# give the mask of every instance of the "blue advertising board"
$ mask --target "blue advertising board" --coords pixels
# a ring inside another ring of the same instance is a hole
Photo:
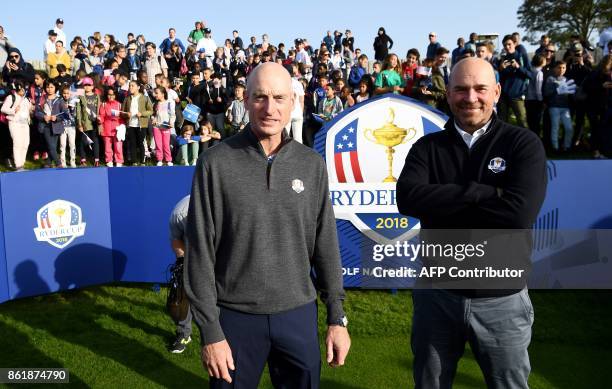
[[[8,281],[6,263],[6,255],[4,241],[4,223],[0,219],[0,302],[5,301],[9,299],[8,285]],[[2,200],[0,195],[0,214],[2,214]],[[0,179],[0,192],[2,188],[2,182]]]
[[[54,169],[0,175],[2,192],[4,236],[9,299],[109,282],[113,279],[113,267],[108,196],[109,191],[106,169],[85,169],[71,170]]]
[[[167,267],[174,262],[175,257],[170,247],[169,230],[169,217],[176,203],[190,192],[194,168],[178,166],[170,168],[143,168],[109,169],[110,203],[113,248],[117,257],[117,263],[121,265],[123,257],[129,259],[120,272],[115,274],[115,281],[148,282],[167,282]]]

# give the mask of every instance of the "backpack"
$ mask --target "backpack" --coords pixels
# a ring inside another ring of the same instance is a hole
[[[184,288],[183,277],[183,269],[184,265],[182,259],[177,259],[176,263],[170,267],[171,274],[171,278],[169,282],[169,287],[166,302],[166,308],[169,314],[176,324],[186,319],[189,309],[189,302]]]
[[[0,112],[0,123],[7,124],[9,120],[7,115],[3,113]],[[12,97],[13,99],[13,101],[11,105],[10,104],[10,109],[12,109],[16,102],[16,100],[15,96],[11,95],[10,95],[5,98],[9,98]]]
[[[101,78],[104,74],[104,67],[100,64],[96,64],[98,65],[94,65],[92,69],[92,72],[97,74],[101,76]]]

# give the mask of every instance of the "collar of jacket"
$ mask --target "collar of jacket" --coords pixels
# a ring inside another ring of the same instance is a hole
[[[261,156],[267,160],[268,157],[263,148],[259,140],[253,132],[251,128],[250,122],[244,129],[242,133],[244,139],[248,142],[249,146],[255,149]],[[285,146],[293,140],[287,133],[286,129],[283,129],[282,134],[282,139],[280,147],[276,155],[277,157],[286,150]]]
[[[467,146],[459,133],[456,129],[454,125],[455,120],[453,115],[451,114],[449,118],[444,127],[447,134],[453,141],[459,143],[467,148]],[[472,148],[480,143],[484,139],[486,139],[496,132],[500,122],[495,112],[493,112],[491,117],[491,121],[487,130],[472,146]]]

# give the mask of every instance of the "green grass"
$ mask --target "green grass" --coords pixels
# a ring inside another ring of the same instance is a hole
[[[103,388],[205,387],[207,379],[199,358],[198,336],[183,354],[175,355],[166,351],[166,346],[173,335],[174,327],[164,312],[165,289],[158,293],[145,283],[115,286],[104,286],[8,302],[0,305],[0,367],[65,367],[69,369],[71,386]],[[612,365],[612,291],[531,291],[536,314],[533,339],[530,349],[532,368],[530,383],[531,388],[609,388],[605,373]],[[349,291],[346,305],[353,345],[345,367],[336,369],[322,366],[322,383],[324,388],[389,388],[412,387],[412,357],[409,346],[412,305],[409,291],[401,291],[396,294],[382,291]],[[454,388],[485,388],[482,376],[469,348],[461,361]],[[260,387],[271,388],[269,377],[264,374]],[[320,331],[323,335],[323,315],[320,315]]]

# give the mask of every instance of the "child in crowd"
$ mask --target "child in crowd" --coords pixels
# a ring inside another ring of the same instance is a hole
[[[20,82],[15,82],[13,93],[6,97],[2,106],[1,110],[7,117],[10,134],[13,141],[13,157],[16,171],[23,171],[30,138],[29,125],[32,106],[29,100],[25,97],[26,93],[25,86]]]
[[[224,128],[226,105],[226,91],[222,84],[222,77],[220,73],[215,73],[212,78],[212,84],[209,88],[209,98],[208,103],[204,104],[207,115],[207,120],[212,124],[215,131],[224,132]]]
[[[34,160],[39,160],[42,154],[43,159],[47,159],[46,144],[43,135],[43,123],[34,116],[30,130],[30,144],[32,152],[32,156]],[[34,79],[34,83],[30,86],[28,94],[32,107],[42,106],[46,97],[46,93],[44,87],[44,83],[47,77],[46,73],[42,71],[35,71]]]
[[[61,167],[64,168],[67,166],[66,161],[66,143],[68,142],[70,161],[70,167],[76,167],[76,98],[72,96],[70,88],[67,84],[61,87],[62,104],[63,102],[66,114],[62,116],[64,127],[64,132],[61,134],[59,139],[60,143],[60,159]]]
[[[45,167],[59,166],[60,162],[57,152],[57,146],[59,135],[64,132],[63,117],[66,113],[64,106],[61,100],[57,95],[57,86],[50,80],[46,80],[44,85],[45,87],[46,97],[44,102],[41,106],[37,106],[35,112],[35,117],[44,124],[42,128],[49,152],[49,157],[45,163]]]
[[[528,127],[537,135],[540,136],[540,124],[542,119],[543,105],[542,87],[544,82],[542,69],[546,62],[546,60],[543,56],[535,55],[532,60],[532,68],[527,91],[525,103]]]
[[[200,147],[200,154],[205,150],[215,145],[219,142],[221,138],[221,134],[217,131],[214,130],[212,125],[208,120],[204,120],[200,123],[200,127],[201,137],[205,140]]]
[[[128,74],[119,70],[115,72],[115,76],[116,80],[114,86],[115,94],[116,98],[115,98],[118,102],[122,104],[127,96],[129,95],[129,84],[128,82],[129,78]]]
[[[344,86],[340,92],[340,98],[342,102],[343,106],[343,109],[347,109],[355,105],[355,101],[352,95],[351,94],[351,88],[347,86]]]
[[[382,70],[382,65],[379,61],[375,61],[373,64],[372,80],[375,81]]]
[[[243,130],[249,122],[249,115],[244,103],[244,96],[245,88],[244,84],[237,84],[235,87],[235,98],[230,105],[226,113],[229,122],[231,127],[228,136],[232,135],[239,131]]]
[[[123,141],[118,139],[118,127],[124,124],[121,118],[121,104],[116,99],[116,94],[115,90],[111,88],[106,88],[104,101],[100,106],[98,118],[101,129],[100,134],[104,142],[105,159],[107,167],[113,167],[113,159],[118,167],[123,166],[123,151],[122,147]]]
[[[126,139],[128,144],[130,161],[133,166],[137,166],[141,163],[145,163],[145,139],[150,118],[153,113],[153,107],[149,98],[142,93],[138,81],[131,81],[129,84],[129,95],[124,102],[122,108],[123,114],[127,124],[127,137]]]
[[[358,87],[358,92],[354,96],[355,103],[360,103],[370,98],[370,95],[368,91],[368,81],[362,78],[359,82]]]
[[[324,99],[320,100],[317,109],[317,114],[326,121],[330,120],[343,110],[342,102],[339,97],[335,95],[335,88],[334,84],[328,84],[326,87],[326,95]]]
[[[154,96],[157,101],[154,108],[154,115],[152,120],[154,139],[155,138],[157,166],[163,166],[164,160],[168,166],[173,166],[170,147],[171,129],[172,131],[176,117],[175,112],[175,102],[168,99],[168,94],[167,89],[161,86],[154,89]]]
[[[65,85],[71,85],[74,81],[73,77],[69,74],[65,65],[63,64],[58,64],[57,66],[57,70],[59,74],[54,80],[54,81],[59,88],[63,87]]]
[[[327,86],[329,83],[329,79],[327,74],[318,74],[318,88],[314,89],[313,96],[313,106],[316,110],[319,106],[319,102],[325,99]]]
[[[194,126],[190,124],[187,124],[182,127],[181,135],[177,137],[177,143],[180,148],[181,158],[184,165],[195,165],[199,154],[199,143],[210,139],[210,135],[207,135],[208,139],[205,140],[205,137],[194,135]]]
[[[102,81],[102,85],[111,87],[116,83],[115,72],[119,67],[119,63],[115,60],[111,59],[108,66],[104,71]]]
[[[555,152],[559,150],[559,125],[561,120],[564,128],[564,138],[562,147],[562,151],[568,151],[572,143],[573,129],[569,106],[570,95],[574,94],[576,89],[573,80],[567,80],[564,76],[566,69],[566,63],[563,61],[557,61],[554,67],[552,75],[547,78],[544,88],[544,94],[549,111],[551,123],[551,139],[552,147]]]
[[[76,124],[77,130],[81,133],[80,154],[81,157],[80,166],[87,166],[86,157],[86,149],[93,150],[94,166],[99,166],[99,149],[98,126],[98,116],[101,100],[98,94],[94,93],[94,83],[91,78],[87,77],[81,81],[84,89],[84,94],[80,96],[76,108]]]

